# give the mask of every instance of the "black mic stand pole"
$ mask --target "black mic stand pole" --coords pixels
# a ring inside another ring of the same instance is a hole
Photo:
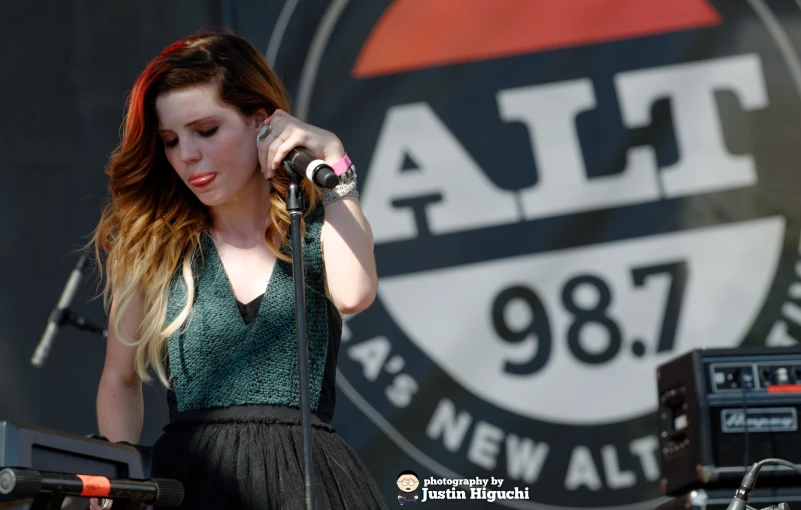
[[[298,362],[301,421],[303,437],[305,493],[306,510],[314,510],[313,499],[312,445],[310,417],[309,376],[308,346],[306,312],[301,222],[304,206],[300,184],[301,178],[294,170],[289,163],[285,161],[284,166],[290,178],[290,182],[287,192],[286,207],[291,219],[290,233],[292,240],[293,275],[296,316],[297,344],[298,348],[297,353]]]

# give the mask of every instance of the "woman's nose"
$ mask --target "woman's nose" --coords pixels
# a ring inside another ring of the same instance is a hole
[[[195,144],[190,141],[186,141],[180,144],[180,153],[181,161],[186,164],[190,163],[195,162],[200,159],[200,152],[198,148]]]

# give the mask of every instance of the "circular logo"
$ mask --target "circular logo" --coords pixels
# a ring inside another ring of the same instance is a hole
[[[378,298],[370,309],[346,321],[337,374],[340,389],[400,448],[437,477],[498,479],[531,489],[531,501],[496,501],[512,508],[633,507],[659,498],[659,444],[656,434],[656,366],[694,348],[792,344],[801,332],[798,275],[800,214],[791,186],[801,153],[794,138],[801,130],[801,65],[776,12],[761,0],[740,4],[709,0],[607,1],[602,9],[572,0],[545,9],[544,2],[463,0],[458,9],[449,2],[404,0],[357,3],[336,0],[318,14],[296,12],[293,1],[286,4],[266,53],[292,90],[298,116],[338,134],[358,168],[362,206],[372,226],[380,278]],[[304,46],[284,42],[306,23],[318,27]]]

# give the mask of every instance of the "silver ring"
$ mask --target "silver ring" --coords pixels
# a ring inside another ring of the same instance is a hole
[[[271,124],[267,124],[261,128],[261,130],[259,133],[258,140],[261,141],[265,139],[272,131],[272,126]]]
[[[98,501],[98,502],[102,501],[102,503],[100,503],[99,508],[104,509],[108,508],[111,503],[111,499],[101,498]]]

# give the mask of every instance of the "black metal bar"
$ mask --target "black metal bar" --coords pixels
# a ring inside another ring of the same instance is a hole
[[[102,497],[110,499],[135,500],[150,503],[165,507],[174,507],[180,505],[184,496],[182,484],[174,480],[163,479],[141,480],[119,479],[109,479],[105,477],[79,475],[68,473],[45,472],[24,468],[5,468],[0,471],[0,494],[17,499],[25,499],[34,498],[38,505],[52,505],[55,499],[67,496]],[[49,506],[38,506],[42,509],[49,508]]]
[[[303,437],[305,495],[306,509],[310,510],[314,509],[313,480],[313,464],[310,414],[308,346],[303,261],[303,249],[301,227],[301,222],[304,206],[300,183],[301,178],[288,163],[284,161],[284,165],[290,177],[290,184],[287,192],[286,203],[291,219],[290,231],[292,242],[293,276],[296,313],[297,349],[299,384],[299,405],[301,412],[301,421]]]

